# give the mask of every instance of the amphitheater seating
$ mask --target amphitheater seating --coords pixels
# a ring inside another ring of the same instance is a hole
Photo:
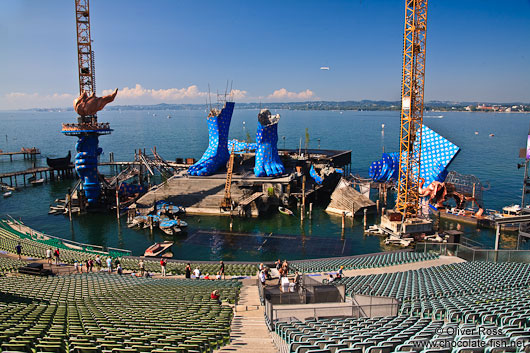
[[[432,260],[438,258],[438,254],[428,253],[422,253],[399,251],[401,252],[395,252],[364,256],[358,256],[343,258],[317,259],[311,260],[294,261],[290,263],[292,271],[298,270],[299,272],[310,273],[315,272],[336,271],[342,266],[347,270],[372,268],[399,265],[402,264],[421,261]]]
[[[231,308],[210,299],[209,295],[213,289],[219,289],[223,301],[237,301],[241,283],[233,280],[206,281],[165,279],[148,279],[129,276],[115,276],[103,274],[79,274],[70,276],[45,278],[26,276],[0,277],[0,344],[2,351],[37,352],[183,352],[191,351],[210,352],[229,342],[230,325],[233,314]]]
[[[0,257],[0,275],[6,273],[17,271],[19,267],[24,266],[28,263],[27,262],[12,258],[4,257]]]
[[[256,275],[258,268],[255,264],[237,264],[225,263],[225,275],[230,276],[251,276]],[[192,270],[198,266],[203,275],[210,274],[211,276],[215,276],[219,270],[220,266],[218,263],[191,263]],[[167,273],[179,275],[184,275],[185,273],[186,262],[177,262],[169,260],[167,263],[166,269]],[[125,257],[120,259],[122,267],[126,270],[137,271],[139,270],[139,258],[129,258]],[[161,270],[159,260],[153,259],[143,259],[147,271],[152,272],[160,272]]]
[[[275,332],[289,346],[289,352],[317,352],[328,351],[332,353],[343,353],[347,352],[364,353],[419,352],[432,353],[489,353],[512,352],[530,352],[530,322],[526,321],[525,326],[505,325],[496,322],[480,324],[456,323],[409,316],[394,316],[394,317],[314,319],[303,321],[283,322],[276,325]],[[481,342],[485,342],[489,346],[480,348]],[[476,346],[479,348],[459,348]]]
[[[22,247],[22,255],[34,258],[45,258],[46,254],[46,250],[50,248],[54,249],[58,247],[57,244],[61,242],[55,239],[46,240],[49,244],[39,241],[34,240],[30,235],[24,234],[14,230],[5,224],[5,221],[0,220],[0,250],[11,252],[15,252],[15,248],[19,242]],[[81,261],[83,262],[89,259],[94,259],[97,253],[90,251],[69,249],[62,245],[60,247],[60,262],[72,264],[76,261]],[[106,257],[102,256],[102,261],[105,261]]]
[[[466,262],[401,272],[351,277],[345,278],[338,282],[346,285],[347,294],[358,293],[392,297],[400,300],[405,307],[409,305],[417,305],[421,302],[430,299],[492,292],[512,288],[520,288],[530,285],[530,265],[521,263]]]

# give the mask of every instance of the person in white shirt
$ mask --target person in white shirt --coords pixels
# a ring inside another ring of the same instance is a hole
[[[74,270],[76,273],[79,272],[79,264],[77,260],[75,260],[74,265]]]
[[[107,265],[108,269],[108,270],[109,275],[112,271],[112,260],[109,256],[106,260]]]
[[[263,269],[262,271],[260,271],[259,276],[260,282],[263,284],[261,285],[265,285],[266,279],[265,271]]]
[[[52,262],[52,249],[50,248],[49,247],[46,251],[46,258],[49,265],[51,266]]]
[[[200,279],[200,275],[201,273],[198,267],[196,267],[196,268],[193,272],[196,279]]]

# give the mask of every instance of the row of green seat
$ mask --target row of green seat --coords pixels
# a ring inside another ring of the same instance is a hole
[[[3,351],[34,352],[187,352],[211,352],[229,342],[230,328],[233,312],[230,306],[222,304],[210,298],[210,293],[215,289],[219,290],[222,302],[236,302],[239,294],[241,283],[235,280],[201,281],[181,279],[151,279],[128,276],[113,276],[105,274],[77,274],[77,275],[42,278],[22,275],[0,278],[0,342]]]
[[[0,275],[3,274],[15,271],[17,271],[19,267],[24,266],[28,263],[24,261],[13,258],[5,257],[0,257]]]
[[[294,261],[289,264],[292,271],[297,271],[305,273],[309,273],[331,271],[336,271],[342,266],[347,270],[382,267],[391,266],[414,262],[432,260],[438,258],[439,254],[429,253],[420,253],[403,251],[380,254],[346,257],[326,259],[321,259]]]
[[[303,321],[280,322],[275,325],[275,332],[288,346],[289,353],[391,353],[396,352],[423,353],[481,353],[530,352],[530,335],[529,326],[509,327],[499,327],[494,324],[472,324],[448,322],[440,320],[407,316],[388,316],[390,317],[359,318],[311,319]]]
[[[225,275],[232,276],[252,276],[257,274],[258,268],[255,264],[237,264],[225,263]],[[220,264],[214,263],[191,263],[191,271],[198,267],[203,275],[209,274],[213,279],[220,270]],[[167,261],[166,270],[167,274],[184,275],[185,273],[185,268],[188,263],[171,261]],[[130,258],[124,257],[120,259],[122,267],[126,270],[135,271],[139,270],[139,258]],[[160,260],[154,259],[143,259],[145,268],[148,272],[161,272]]]
[[[458,263],[401,272],[378,274],[343,278],[337,283],[346,285],[347,294],[371,294],[396,298],[405,304],[414,301],[418,302],[433,298],[454,297],[464,295],[483,293],[513,288],[521,288],[530,285],[530,264],[516,263],[468,262]]]

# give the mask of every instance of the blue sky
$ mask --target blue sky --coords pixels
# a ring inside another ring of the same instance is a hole
[[[244,0],[222,1],[177,1],[91,0],[92,35],[96,61],[97,91],[99,95],[113,88],[121,88],[116,102],[120,104],[203,103],[210,83],[212,91],[224,91],[227,80],[233,81],[238,101],[360,100],[365,99],[400,100],[404,0],[296,1],[252,1]],[[429,100],[530,102],[530,0],[491,1],[487,0],[430,0],[428,12],[427,58],[425,98]],[[78,92],[74,0],[39,1],[23,0],[1,0],[0,8],[0,109],[69,106]],[[320,66],[330,66],[330,71],[320,70]]]

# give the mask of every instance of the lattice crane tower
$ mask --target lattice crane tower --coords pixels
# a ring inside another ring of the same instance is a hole
[[[424,88],[426,45],[427,13],[427,0],[406,0],[405,9],[405,18],[403,64],[401,121],[400,136],[400,147],[398,192],[396,204],[396,209],[403,216],[403,220],[417,215],[419,204],[419,181],[421,158],[421,130],[423,118],[424,98]]]
[[[75,136],[79,138],[76,144],[75,170],[83,182],[83,190],[89,205],[97,205],[100,201],[101,188],[100,181],[100,177],[97,170],[98,164],[98,158],[101,154],[102,150],[99,146],[99,136],[110,134],[112,130],[109,123],[98,123],[96,113],[92,115],[79,116],[76,123],[62,124],[62,133],[68,136]],[[88,95],[95,94],[95,81],[94,58],[91,46],[90,23],[89,0],[75,0],[75,7],[77,38],[79,90],[80,96],[85,91]]]

